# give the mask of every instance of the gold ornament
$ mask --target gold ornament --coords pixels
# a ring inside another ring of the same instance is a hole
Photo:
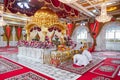
[[[33,17],[32,16],[30,21],[36,23],[34,24],[38,24],[40,26],[49,27],[53,25],[58,23],[58,17],[56,13],[49,9],[45,7],[42,8],[35,13]]]

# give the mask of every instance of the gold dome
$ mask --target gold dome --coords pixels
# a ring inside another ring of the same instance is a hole
[[[41,26],[49,27],[50,26],[54,25],[54,24],[58,23],[58,17],[56,13],[51,10],[47,8],[44,7],[42,8],[37,11],[36,12],[32,18],[31,21]]]

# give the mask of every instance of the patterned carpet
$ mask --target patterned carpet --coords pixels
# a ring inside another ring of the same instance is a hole
[[[0,58],[0,74],[6,73],[9,72],[16,70],[22,69],[22,67],[14,63],[7,60],[3,58]]]
[[[8,59],[1,56],[0,57],[0,80],[54,80],[54,79],[41,73],[39,73],[31,69],[21,65]]]
[[[62,64],[57,67],[58,68],[71,72],[82,75],[83,74],[88,71],[92,68],[104,60],[98,59],[94,59],[91,63],[84,67],[85,66],[79,67],[77,67],[77,68],[73,66],[73,62],[72,61],[66,62]]]
[[[25,72],[27,73],[20,74],[16,76],[11,77],[4,80],[49,80],[45,78],[41,76],[40,76],[33,72]]]
[[[100,63],[100,64],[96,66],[92,69],[76,80],[120,80],[120,76],[118,76],[118,74],[120,70],[120,59],[112,58],[108,58],[106,59]]]
[[[119,69],[120,66],[112,64],[101,63],[101,64],[94,68],[91,72],[96,74],[108,77],[114,78],[116,74]]]

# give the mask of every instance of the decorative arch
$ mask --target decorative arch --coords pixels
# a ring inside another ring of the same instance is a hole
[[[89,30],[87,26],[79,26],[75,28],[72,34],[72,40],[73,38],[76,42],[77,31],[78,32],[83,29],[86,29],[89,34]],[[90,40],[90,36],[88,34],[88,36]],[[92,38],[91,37],[91,39],[92,39]]]
[[[118,21],[114,21],[116,22],[109,22],[103,25],[102,29],[100,33],[96,39],[96,42],[97,44],[95,48],[96,51],[106,50],[106,41],[105,37],[106,29],[110,28],[112,26],[120,26],[120,22]]]
[[[79,25],[81,26],[76,27],[73,32],[72,37],[72,38],[76,43],[77,42],[77,44],[76,49],[77,49],[81,48],[79,47],[82,46],[80,42],[82,41],[78,42],[77,41],[77,37],[78,33],[79,32],[84,29],[86,29],[87,33],[87,44],[88,42],[92,43],[93,41],[91,36],[90,35],[89,30],[87,26],[83,26]]]
[[[42,28],[41,27],[34,23],[30,23],[26,25],[25,27],[26,31],[27,37],[28,42],[30,39],[31,41],[30,32],[32,32],[32,29],[35,29],[33,28],[37,26],[38,28]]]

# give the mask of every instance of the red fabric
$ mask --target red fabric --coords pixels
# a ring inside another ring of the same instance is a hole
[[[120,76],[116,75],[114,78],[105,77],[105,76],[98,75],[93,73],[95,73],[88,72],[77,79],[77,80],[93,80],[94,78],[101,76],[100,77],[104,77],[103,79],[98,79],[98,80],[103,80],[104,79],[104,80],[120,80]],[[107,78],[107,79],[104,79],[104,78]],[[94,79],[97,80],[97,79]]]
[[[94,52],[95,48],[94,44],[92,47],[88,49],[88,51],[93,52]]]
[[[78,80],[94,80],[92,79],[96,78],[99,80],[103,80],[102,79],[107,80],[120,80],[120,76],[118,76],[118,72],[120,71],[120,67],[119,70],[118,69],[114,77],[112,78],[101,75],[96,74],[91,72],[91,70],[92,70],[100,64],[97,65],[93,68],[87,72],[77,79]],[[120,65],[116,65],[110,62],[113,60],[120,60],[120,59],[110,58],[105,59],[102,63],[112,65],[116,67]],[[101,79],[98,79],[97,77],[105,77]],[[109,74],[105,73],[108,75],[111,75]],[[108,79],[105,79],[106,78]]]
[[[88,24],[90,25],[90,31],[94,39],[95,41],[96,39],[96,38],[99,32],[100,27],[99,26],[99,22],[97,21],[94,22],[96,23],[92,23]],[[95,50],[95,46],[97,45],[93,44],[91,48],[90,47],[89,51],[92,52]]]
[[[103,62],[111,64],[115,64],[115,63],[112,63],[113,60],[118,60],[120,63],[120,59],[110,58],[108,58]],[[120,65],[120,64],[116,64],[117,65]]]
[[[78,11],[74,9],[74,12],[77,17],[79,14],[79,12]]]
[[[9,61],[18,65],[22,66],[24,68],[17,70],[13,71],[2,74],[0,74],[0,80],[3,80],[7,78],[15,76],[19,74],[20,74],[30,71],[35,73],[39,75],[48,79],[49,80],[55,80],[41,73],[39,73],[31,69],[21,65],[8,59],[4,58],[4,59],[8,60]],[[3,58],[3,57],[0,56],[0,58]]]
[[[70,12],[71,11],[71,7],[70,7],[65,4],[64,3],[64,7],[67,12]]]
[[[21,37],[22,28],[20,27],[19,27],[17,29],[17,35],[19,41]]]
[[[119,69],[118,65],[113,64],[109,64],[103,63],[104,64],[100,64],[100,66],[99,66],[94,70],[91,72],[99,75],[108,76],[106,77],[111,77],[111,79],[113,75],[113,78],[115,73],[116,75],[116,71]],[[109,66],[114,67],[115,70],[109,72],[105,71],[101,71],[99,68],[103,66]]]
[[[113,17],[112,19],[111,17],[111,21],[115,21],[117,20]]]
[[[60,2],[57,0],[51,0],[51,2],[55,7],[59,7],[60,6]]]
[[[80,66],[75,64],[73,64],[73,67],[79,68],[80,67],[84,67],[84,65]]]
[[[11,33],[11,29],[8,25],[6,28],[6,35],[8,39],[9,40]]]
[[[72,23],[68,23],[67,26],[68,27],[67,31],[67,35],[70,36],[72,32],[73,24]]]

